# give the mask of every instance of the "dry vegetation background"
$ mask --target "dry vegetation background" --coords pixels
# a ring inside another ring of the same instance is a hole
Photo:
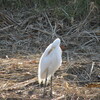
[[[58,0],[0,0],[0,100],[100,100],[100,0],[62,0],[56,1]],[[42,96],[43,88],[40,87],[37,80],[37,74],[39,59],[41,55],[47,46],[58,36],[61,40],[61,47],[63,51],[63,63],[59,70],[55,74],[53,81],[53,98],[49,98],[49,86],[47,86],[47,96],[43,99]]]

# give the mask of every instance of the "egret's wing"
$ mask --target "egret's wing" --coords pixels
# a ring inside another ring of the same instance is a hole
[[[44,71],[48,69],[46,68],[48,68],[50,64],[50,60],[48,56],[47,57],[48,54],[51,50],[52,44],[50,44],[46,49],[40,59],[39,66],[39,72],[40,76],[44,74],[42,73],[46,72]]]
[[[49,56],[43,56],[40,61],[40,63],[41,73],[45,71],[50,65],[51,64],[51,60]]]

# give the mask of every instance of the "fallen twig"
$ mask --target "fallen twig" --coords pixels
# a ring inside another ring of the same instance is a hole
[[[2,89],[2,86],[0,90],[2,91],[3,90],[12,90],[22,88],[29,84],[34,83],[36,80],[36,78],[34,78],[23,82],[17,83],[16,83],[10,87],[5,87],[7,88],[3,87]]]
[[[9,29],[13,27],[15,25],[10,25],[5,27],[1,29],[0,28],[0,32],[2,32]]]
[[[96,62],[92,62],[92,64],[90,72],[90,76],[91,76],[95,63]]]

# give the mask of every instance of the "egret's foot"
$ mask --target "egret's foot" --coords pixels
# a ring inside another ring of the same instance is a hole
[[[41,82],[40,87],[43,87],[43,83],[42,84]]]
[[[50,94],[51,99],[53,96],[51,91]]]

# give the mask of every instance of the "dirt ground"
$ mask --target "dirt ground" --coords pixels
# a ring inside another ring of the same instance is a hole
[[[57,70],[54,77],[53,78],[53,97],[52,99],[49,95],[50,89],[49,84],[46,88],[47,94],[43,99],[42,97],[43,91],[43,87],[40,87],[38,83],[37,77],[38,65],[40,56],[41,55],[37,54],[36,55],[13,58],[0,59],[0,100],[99,100],[100,96],[100,82],[99,84],[100,78],[100,62],[95,62],[93,69],[90,73],[90,71],[92,64],[92,62],[87,59],[81,60],[84,62],[78,61],[70,61],[72,62],[63,61],[63,63],[59,70]]]

